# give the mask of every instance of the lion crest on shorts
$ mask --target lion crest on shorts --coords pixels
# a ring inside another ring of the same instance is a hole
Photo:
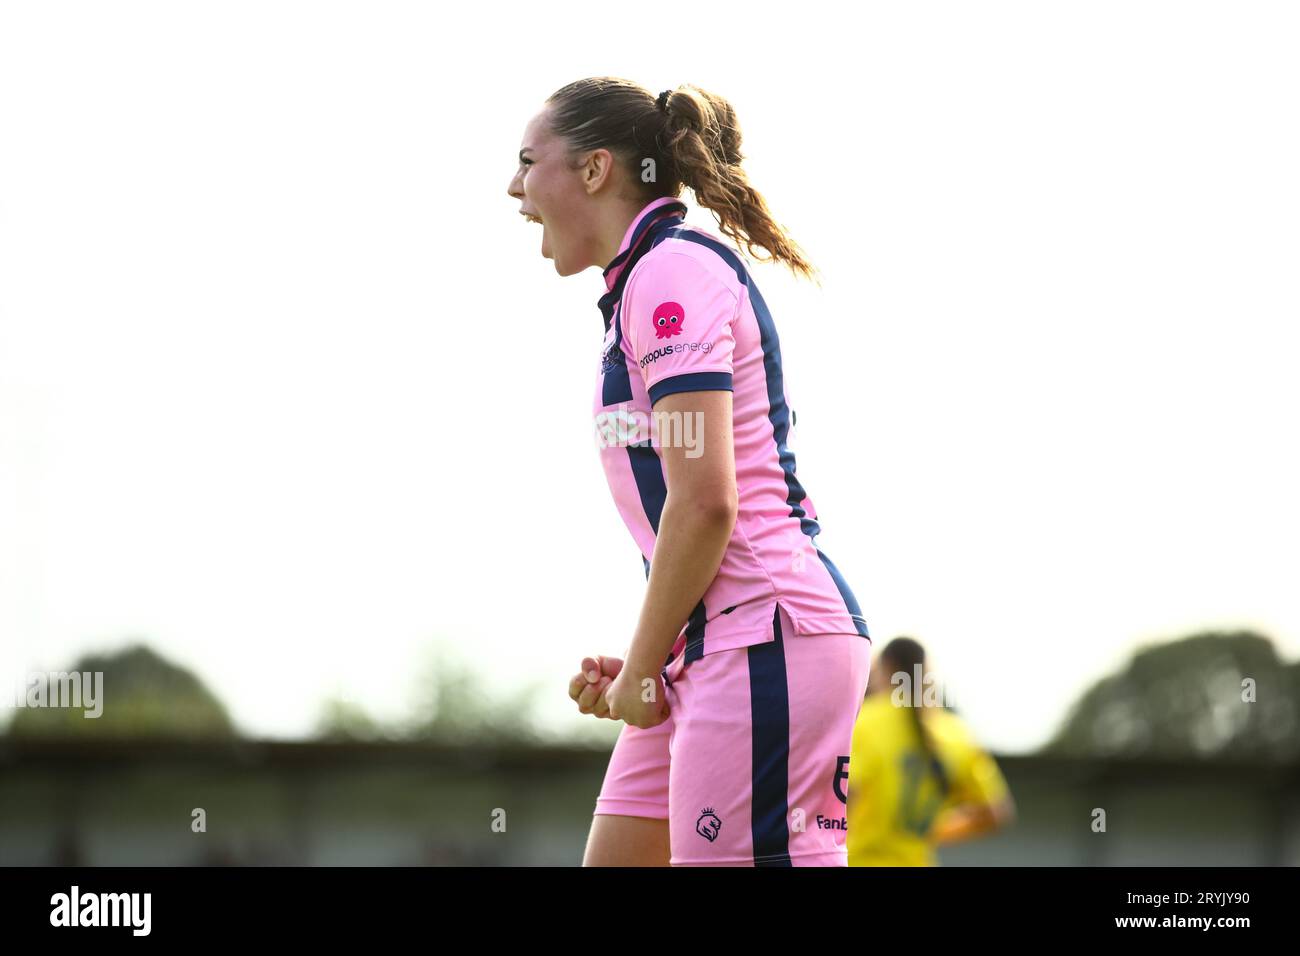
[[[720,818],[715,814],[714,808],[705,807],[696,824],[696,831],[710,842],[715,842],[721,826]]]

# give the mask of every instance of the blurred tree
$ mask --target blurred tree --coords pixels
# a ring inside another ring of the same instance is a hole
[[[512,693],[488,695],[483,690],[484,680],[472,667],[450,653],[445,646],[439,644],[426,667],[421,689],[417,695],[413,717],[406,727],[406,735],[412,738],[451,743],[471,741],[493,744],[533,743],[541,739],[535,714],[537,698],[542,689],[536,681]]]
[[[191,671],[171,663],[143,644],[136,644],[114,653],[84,655],[68,671],[32,675],[31,680],[62,681],[62,673],[102,674],[100,716],[86,717],[86,707],[17,707],[6,731],[13,736],[71,735],[95,738],[140,736],[193,738],[229,738],[236,732],[223,705]]]
[[[1221,632],[1201,632],[1179,640],[1138,650],[1122,672],[1099,681],[1078,700],[1055,737],[1043,749],[1042,753],[1074,756],[1221,757],[1286,761],[1300,759],[1300,663],[1284,664],[1268,638],[1252,631]]]
[[[337,697],[331,697],[324,702],[316,723],[315,736],[320,739],[368,741],[393,736],[392,730],[373,718],[359,704]]]
[[[405,720],[386,722],[373,718],[361,706],[340,697],[332,697],[323,704],[316,725],[316,736],[327,739],[362,740],[390,739],[431,741],[448,744],[515,744],[538,743],[542,738],[535,715],[538,696],[543,690],[536,682],[508,694],[484,693],[485,677],[440,643],[435,648],[419,682],[410,716]]]

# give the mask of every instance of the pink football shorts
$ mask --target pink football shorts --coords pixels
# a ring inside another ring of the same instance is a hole
[[[649,730],[624,724],[613,750],[594,813],[668,819],[672,865],[729,866],[847,866],[846,819],[848,766],[854,724],[865,693],[871,658],[871,641],[858,634],[797,635],[784,609],[777,605],[772,642],[708,653],[685,666],[682,637],[663,673],[671,716]]]

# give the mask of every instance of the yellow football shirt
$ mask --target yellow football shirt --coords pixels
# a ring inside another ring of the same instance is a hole
[[[937,864],[930,835],[935,820],[944,809],[963,802],[995,803],[1007,795],[1007,784],[994,759],[978,745],[961,720],[952,712],[933,707],[924,708],[921,715],[951,785],[948,795],[942,798],[933,770],[927,760],[907,707],[895,706],[888,691],[867,696],[855,722],[848,772],[847,805],[847,843],[850,866],[926,866]]]

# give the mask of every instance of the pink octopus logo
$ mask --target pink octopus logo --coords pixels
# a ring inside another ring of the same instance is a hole
[[[655,310],[652,318],[657,338],[662,339],[681,334],[684,320],[684,310],[680,304],[671,301],[667,301],[660,304]]]

